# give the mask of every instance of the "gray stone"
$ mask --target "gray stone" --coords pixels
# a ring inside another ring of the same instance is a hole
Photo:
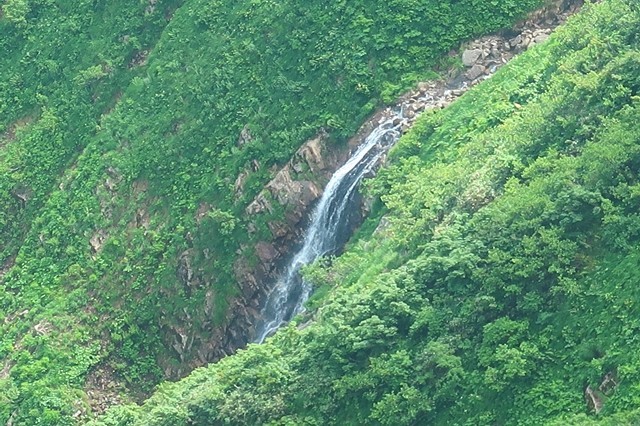
[[[468,67],[472,67],[481,56],[483,52],[479,49],[475,49],[471,50],[466,50],[463,52],[462,59],[464,66]]]
[[[519,35],[514,38],[510,40],[509,41],[510,46],[515,48],[516,47],[521,44],[522,44],[523,40],[523,36]]]
[[[466,73],[466,77],[470,80],[474,80],[476,79],[485,73],[486,68],[482,65],[476,64]]]
[[[424,102],[418,102],[411,105],[411,110],[415,113],[417,113],[423,110],[424,110],[425,105]]]
[[[536,36],[533,41],[537,44],[546,41],[549,37],[549,35],[547,34],[541,34],[537,36]]]

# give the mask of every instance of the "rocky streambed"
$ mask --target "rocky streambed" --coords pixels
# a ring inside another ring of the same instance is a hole
[[[497,34],[482,37],[466,44],[462,50],[449,52],[449,56],[459,58],[462,68],[452,68],[443,79],[418,83],[416,88],[400,98],[396,106],[404,109],[407,122],[404,126],[404,132],[409,129],[418,115],[427,110],[445,108],[472,87],[491,77],[499,69],[519,54],[536,45],[546,41],[555,28],[562,24],[584,4],[584,0],[559,0],[533,13],[525,20],[510,29]],[[392,108],[388,108],[383,115],[388,115]]]

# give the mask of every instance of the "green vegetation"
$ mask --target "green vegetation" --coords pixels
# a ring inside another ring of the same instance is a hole
[[[640,393],[640,305],[639,268],[640,215],[637,208],[640,195],[640,93],[639,6],[624,0],[610,0],[591,6],[544,44],[526,53],[445,110],[424,116],[394,150],[391,165],[368,184],[368,192],[382,204],[364,229],[373,229],[383,216],[388,225],[360,236],[340,258],[308,269],[308,276],[331,290],[314,301],[315,321],[301,331],[291,324],[269,340],[193,373],[180,382],[163,384],[143,406],[118,406],[93,425],[191,425],[224,424],[323,425],[327,424],[590,425],[638,424]],[[585,389],[593,394],[591,407],[585,401]]]
[[[238,249],[250,245],[243,210],[270,177],[272,167],[286,161],[303,141],[325,129],[338,144],[355,131],[363,118],[421,77],[430,73],[446,52],[471,36],[505,27],[541,3],[537,0],[499,2],[414,0],[336,2],[157,0],[127,2],[4,0],[0,18],[0,233],[0,423],[18,425],[69,425],[88,419],[91,409],[117,394],[126,399],[141,399],[163,378],[180,376],[199,363],[197,349],[227,317],[228,303],[237,290],[232,268]],[[174,352],[175,330],[187,327],[195,343],[191,353]],[[192,261],[196,285],[186,285],[177,272],[185,255]],[[241,195],[234,196],[234,180],[242,172],[250,172]],[[252,135],[242,146],[236,141],[244,128]],[[256,402],[256,411],[279,402],[268,399]],[[209,213],[198,219],[196,213],[203,205]]]

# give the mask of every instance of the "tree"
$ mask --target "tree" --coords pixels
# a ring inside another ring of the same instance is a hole
[[[26,26],[26,16],[30,10],[30,6],[27,0],[7,0],[6,4],[4,5],[3,10],[5,17],[11,22],[17,26]]]

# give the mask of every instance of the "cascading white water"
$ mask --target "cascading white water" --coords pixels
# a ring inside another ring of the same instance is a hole
[[[364,176],[371,172],[381,158],[397,140],[400,135],[400,128],[404,122],[402,111],[374,129],[344,165],[336,171],[327,185],[322,196],[313,213],[310,225],[304,238],[302,247],[293,258],[288,266],[268,295],[266,302],[261,312],[261,318],[256,328],[256,342],[260,343],[295,315],[303,311],[303,307],[311,292],[311,285],[303,280],[300,274],[300,269],[320,257],[338,249],[341,240],[346,241],[349,224],[349,219],[357,187]]]

